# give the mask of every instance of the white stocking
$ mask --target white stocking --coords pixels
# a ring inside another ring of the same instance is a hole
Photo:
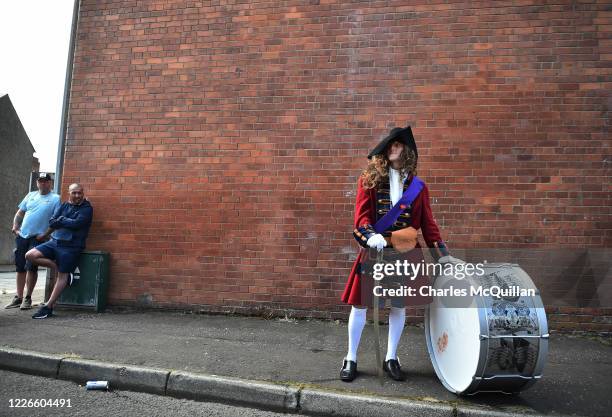
[[[397,348],[405,325],[406,309],[404,308],[391,307],[391,310],[389,314],[389,322],[388,345],[387,352],[385,360],[397,359]]]
[[[346,359],[357,362],[357,352],[359,345],[362,332],[366,323],[366,318],[367,308],[358,308],[352,307],[348,322],[348,351]]]

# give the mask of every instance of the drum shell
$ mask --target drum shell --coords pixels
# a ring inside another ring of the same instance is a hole
[[[541,378],[548,350],[548,330],[544,308],[538,292],[527,299],[520,297],[515,301],[502,300],[494,300],[490,297],[480,296],[475,297],[479,323],[478,362],[471,382],[467,388],[457,389],[446,380],[444,370],[439,366],[433,341],[437,339],[436,335],[432,335],[431,325],[433,302],[425,310],[425,327],[427,347],[435,371],[442,384],[450,391],[460,395],[469,395],[481,392],[494,392],[515,393],[526,389]],[[527,322],[523,311],[523,317],[514,317],[516,323],[500,322],[498,312],[500,303],[505,303],[506,310],[511,310],[516,307],[514,303],[519,303],[519,308],[528,309],[529,313]],[[517,264],[487,264],[488,271],[499,269],[508,272],[508,268],[512,268],[512,274],[535,288],[529,276]]]

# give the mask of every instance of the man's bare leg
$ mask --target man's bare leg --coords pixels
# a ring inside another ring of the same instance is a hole
[[[31,297],[32,294],[37,282],[38,276],[38,272],[36,271],[27,271],[26,280],[27,284],[26,295],[27,297]]]
[[[16,286],[17,286],[16,290],[17,294],[16,294],[19,299],[23,299],[23,293],[26,282],[26,272],[17,272],[16,275]]]
[[[44,256],[40,251],[34,248],[28,251],[25,256],[27,260],[29,260],[32,264],[45,267],[50,268],[57,270],[57,264],[52,260],[44,257]]]
[[[25,256],[28,261],[30,261],[33,265],[44,266],[48,268],[52,268],[52,271],[56,271],[57,267],[56,263],[52,260],[44,257],[44,255],[37,249],[33,248],[27,252]],[[55,290],[60,283],[58,278],[53,289],[52,296],[55,292]],[[62,289],[62,291],[65,286],[65,281]],[[33,291],[34,286],[30,287]],[[59,293],[53,301],[59,296]],[[27,289],[32,293],[31,292],[30,288]],[[52,304],[50,307],[52,308]]]
[[[63,273],[59,272],[55,285],[49,299],[46,304],[49,308],[53,308],[54,304],[59,297],[61,293],[67,285],[68,279],[68,273]]]

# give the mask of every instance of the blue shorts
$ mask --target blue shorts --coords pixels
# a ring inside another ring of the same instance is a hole
[[[79,259],[81,252],[81,248],[58,246],[56,240],[50,240],[40,245],[36,246],[36,249],[42,253],[44,257],[55,261],[58,267],[59,272],[64,273],[70,273],[74,271],[78,265]]]
[[[24,238],[17,234],[15,241],[14,259],[16,270],[16,272],[37,271],[39,266],[33,265],[30,261],[26,260],[25,255],[29,250],[39,244],[41,243],[35,239],[37,238],[34,236],[28,238]]]

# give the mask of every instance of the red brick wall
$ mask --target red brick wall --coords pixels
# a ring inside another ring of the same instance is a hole
[[[605,2],[563,2],[553,5],[525,1],[445,3],[296,1],[161,1],[82,1],[72,85],[63,187],[76,180],[85,184],[96,213],[88,247],[112,252],[111,304],[144,302],[154,306],[199,306],[207,310],[263,311],[337,317],[348,311],[338,300],[357,248],[351,235],[356,180],[366,161],[366,153],[390,127],[411,123],[420,150],[419,174],[430,186],[434,211],[450,246],[526,247],[609,246],[612,242],[609,132],[611,21]]]

